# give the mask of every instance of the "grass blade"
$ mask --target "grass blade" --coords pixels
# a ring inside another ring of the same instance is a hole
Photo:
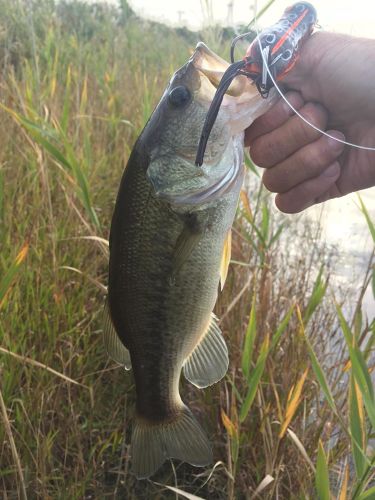
[[[8,437],[9,442],[13,459],[15,463],[20,482],[20,496],[23,500],[27,500],[27,495],[24,476],[23,473],[21,463],[17,449],[14,439],[11,426],[2,393],[1,388],[0,389],[0,407],[4,428],[6,433]]]
[[[254,174],[259,178],[260,176],[258,171],[255,165],[247,154],[245,154],[244,157],[245,162],[245,166]]]
[[[249,200],[248,195],[245,190],[242,189],[240,193],[240,195],[241,201],[245,210],[245,212],[249,221],[253,223],[254,219],[250,204]]]
[[[359,387],[367,412],[370,421],[373,428],[375,429],[375,406],[374,389],[369,371],[362,353],[359,349],[341,310],[340,306],[336,303],[336,308],[339,318],[340,323],[345,339],[347,345],[352,366],[352,373]]]
[[[330,500],[330,494],[329,479],[328,466],[326,457],[323,446],[321,441],[319,439],[319,443],[317,461],[315,479],[316,489],[318,496],[319,500]]]
[[[13,280],[19,270],[22,263],[25,259],[27,255],[29,248],[29,244],[25,243],[19,252],[14,261],[10,266],[0,281],[0,309],[4,305],[6,297],[10,289]]]
[[[297,314],[300,324],[305,341],[307,345],[312,366],[314,372],[320,386],[321,390],[322,390],[329,405],[334,412],[337,413],[336,407],[332,393],[330,389],[324,373],[308,338],[305,332],[304,326],[300,310],[297,305]]]
[[[325,294],[328,284],[328,280],[324,283],[322,279],[323,269],[323,265],[320,269],[317,277],[314,284],[311,296],[308,302],[303,318],[303,322],[306,326],[312,315],[321,302]]]
[[[184,498],[188,499],[189,500],[205,500],[201,497],[199,497],[197,496],[184,491],[176,487],[173,487],[168,485],[164,485],[160,483],[155,482],[154,484],[156,484],[160,486],[176,493]]]
[[[368,227],[372,237],[374,244],[375,242],[375,226],[371,219],[366,207],[360,195],[357,193],[358,198],[360,203],[362,213],[364,214]]]
[[[248,381],[248,391],[245,398],[240,410],[239,419],[241,423],[245,420],[249,412],[255,397],[258,387],[261,378],[264,370],[265,364],[269,350],[269,336],[267,336],[264,341],[261,347],[259,356],[256,365],[254,369],[250,375]]]
[[[279,342],[280,338],[286,329],[289,323],[291,317],[295,308],[294,303],[290,308],[281,322],[278,327],[275,333],[272,337],[271,345],[270,350],[273,350]]]
[[[270,217],[269,209],[266,203],[264,203],[262,207],[262,212],[261,229],[262,239],[265,243],[267,241],[269,233]]]
[[[363,405],[363,399],[357,383],[354,379],[353,375],[351,375],[349,395],[349,422],[352,439],[352,450],[357,478],[361,478],[365,472],[366,468],[366,462],[363,455],[366,450],[366,429]],[[362,453],[358,450],[353,441],[354,440],[362,447]]]
[[[243,373],[245,378],[248,379],[249,375],[254,346],[256,335],[256,293],[254,288],[251,308],[249,318],[247,329],[246,331],[241,364]]]
[[[375,486],[373,486],[365,492],[361,494],[358,498],[358,500],[373,500],[375,497]]]
[[[291,429],[287,429],[287,434],[291,439],[294,443],[307,463],[308,463],[313,472],[315,473],[315,467],[308,455],[306,450],[302,443],[298,437]]]
[[[221,409],[221,417],[223,424],[229,435],[232,438],[236,435],[237,431],[235,424],[233,423],[223,409]]]
[[[250,498],[252,499],[250,500],[254,499],[259,496],[262,491],[270,484],[274,481],[274,477],[273,477],[269,474],[267,474],[260,483]]]
[[[347,498],[347,493],[349,477],[349,466],[350,465],[346,464],[344,474],[344,476],[338,500],[346,500]]]
[[[285,413],[285,418],[280,430],[279,435],[280,440],[284,435],[292,419],[298,408],[301,398],[302,391],[304,383],[308,374],[309,369],[307,367],[302,376],[297,383],[295,387],[293,386],[288,399],[287,405]]]

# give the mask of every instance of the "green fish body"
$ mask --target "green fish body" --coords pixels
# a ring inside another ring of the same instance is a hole
[[[228,365],[228,350],[212,311],[216,301],[220,279],[229,261],[226,243],[235,214],[243,178],[243,130],[257,116],[266,110],[269,104],[244,80],[231,89],[212,131],[206,154],[206,161],[200,169],[194,164],[195,152],[203,122],[214,93],[219,70],[224,71],[227,64],[207,49],[203,44],[199,44],[193,56],[173,77],[161,100],[135,145],[122,178],[111,226],[108,301],[106,308],[105,339],[109,354],[127,367],[133,367],[137,398],[132,440],[132,459],[134,473],[141,478],[151,476],[169,456],[200,466],[212,462],[211,447],[202,429],[180,397],[179,386],[181,371],[188,380],[198,387],[206,387],[218,381],[225,375]]]

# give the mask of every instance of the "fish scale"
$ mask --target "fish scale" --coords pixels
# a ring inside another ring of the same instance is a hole
[[[223,73],[228,64],[200,43],[191,59],[174,75],[161,100],[135,145],[122,178],[111,225],[108,300],[109,318],[105,320],[108,354],[128,367],[132,365],[136,389],[136,408],[131,447],[134,473],[140,478],[152,475],[169,456],[197,465],[206,465],[212,461],[212,452],[208,439],[179,394],[179,383],[182,370],[188,381],[201,388],[213,384],[225,375],[228,365],[228,352],[223,338],[212,312],[217,298],[219,282],[223,277],[223,254],[225,267],[230,263],[225,245],[235,214],[243,178],[243,130],[272,104],[272,99],[264,100],[246,78],[240,95],[225,97],[208,144],[206,161],[199,170],[193,162],[202,124],[216,89],[212,73],[205,74],[205,66],[215,65],[215,76],[219,65]]]

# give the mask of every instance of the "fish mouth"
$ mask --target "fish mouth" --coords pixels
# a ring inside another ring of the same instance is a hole
[[[201,76],[201,87],[199,97],[211,101],[205,120],[197,148],[195,162],[196,166],[202,166],[211,131],[215,124],[217,116],[221,111],[221,116],[226,118],[227,124],[232,135],[242,133],[260,114],[264,113],[268,105],[273,103],[275,99],[269,99],[266,105],[264,101],[252,79],[239,73],[245,64],[243,60],[230,64],[213,52],[204,43],[199,43],[191,60],[194,66]],[[208,153],[204,162],[210,162]],[[207,91],[207,84],[210,88],[210,92]]]
[[[230,64],[208,48],[203,42],[199,42],[196,47],[194,54],[192,56],[191,61],[196,69],[203,75],[205,76],[212,86],[211,89],[211,95],[208,96],[211,102],[214,94],[219,86],[223,76]],[[226,91],[226,95],[238,98],[248,93],[254,96],[257,92],[256,88],[250,80],[245,75],[238,75],[231,83]]]

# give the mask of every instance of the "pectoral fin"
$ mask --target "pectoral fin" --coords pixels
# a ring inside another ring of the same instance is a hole
[[[203,388],[218,382],[225,374],[228,368],[229,363],[227,346],[217,323],[216,317],[212,314],[210,322],[206,331],[203,335],[199,343],[194,350],[186,360],[183,366],[184,375],[191,383],[199,388]]]
[[[232,240],[231,233],[231,229],[230,229],[225,240],[223,250],[221,263],[220,268],[220,278],[221,290],[223,290],[224,286],[227,276],[230,262],[231,258],[231,246]]]
[[[131,370],[131,363],[130,354],[127,348],[123,345],[118,336],[111,319],[108,303],[108,299],[107,298],[104,305],[103,316],[103,330],[104,344],[107,352],[110,357],[115,361],[120,364],[124,366],[125,370]]]
[[[180,270],[183,265],[188,259],[192,252],[194,248],[198,243],[200,239],[200,234],[192,234],[189,228],[184,228],[177,241],[175,249],[173,256],[173,263],[174,275]]]
[[[177,274],[180,269],[189,258],[193,250],[199,243],[203,234],[203,229],[194,215],[190,215],[184,219],[184,227],[177,240],[176,243],[173,255],[173,275]]]

